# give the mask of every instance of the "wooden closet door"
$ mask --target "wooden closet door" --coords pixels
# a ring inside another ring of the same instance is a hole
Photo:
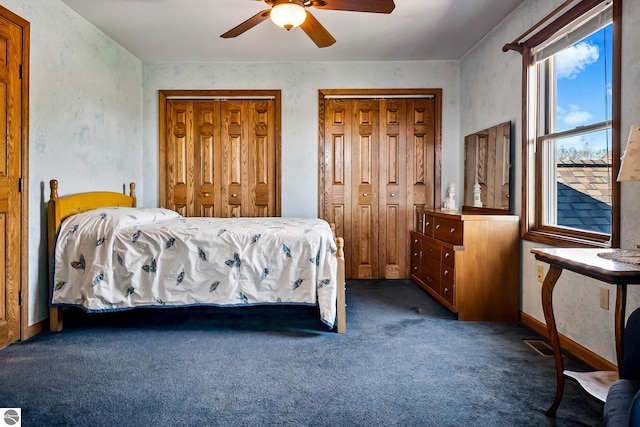
[[[194,205],[192,216],[213,217],[220,216],[221,206],[221,195],[219,189],[221,177],[221,159],[219,154],[220,144],[220,100],[199,100],[193,102],[194,170],[194,181],[193,185]]]
[[[242,153],[249,153],[249,142],[248,135],[249,123],[247,119],[247,102],[231,100],[223,103],[222,108],[222,132],[221,143],[222,175],[221,189],[222,205],[222,217],[243,217],[243,210],[249,209],[248,202],[250,198],[248,184],[248,156]]]
[[[275,167],[276,159],[274,119],[274,110],[275,104],[273,100],[248,101],[249,143],[248,161],[249,195],[250,199],[245,212],[243,216],[263,217],[276,216],[276,172]]]
[[[434,171],[439,167],[440,157],[437,151],[436,106],[436,99],[416,99],[408,100],[407,109],[407,170],[408,176],[407,183],[408,187],[407,204],[413,211],[409,230],[412,230],[417,219],[417,208],[423,208],[434,209],[440,194],[439,188]]]
[[[349,279],[380,278],[394,279],[410,277],[409,234],[416,223],[417,209],[423,207],[433,208],[440,194],[435,181],[439,173],[437,105],[435,98],[377,100],[339,99],[332,98],[323,100],[324,141],[321,153],[323,157],[321,175],[324,179],[321,198],[321,217],[336,224],[337,235],[344,235],[347,261],[346,274]]]
[[[159,171],[166,174],[166,207],[174,210],[184,216],[194,216],[194,175],[193,112],[193,100],[168,100],[167,105],[167,122],[166,149],[166,171]]]
[[[380,105],[379,176],[380,189],[379,194],[379,251],[380,275],[387,279],[396,279],[403,278],[409,270],[408,254],[405,242],[409,241],[409,229],[407,225],[412,217],[407,208],[408,187],[407,182],[407,165],[411,158],[411,154],[407,150],[407,129],[406,100],[381,100]]]
[[[350,257],[353,252],[353,248],[351,207],[352,203],[351,184],[351,166],[352,162],[351,149],[352,100],[327,99],[324,106],[325,122],[325,144],[323,164],[325,176],[324,193],[324,205],[320,207],[322,217],[329,222],[335,224],[337,236],[342,236]],[[348,278],[352,277],[352,263],[348,261],[345,265],[345,273]]]
[[[161,194],[161,205],[175,210],[185,216],[220,217],[263,216],[275,216],[279,215],[278,182],[279,176],[276,161],[278,153],[276,135],[275,100],[219,100],[177,99],[166,101],[166,140],[161,143],[161,166],[165,175],[162,179],[164,190]]]
[[[352,221],[352,234],[353,242],[351,258],[352,270],[355,278],[376,278],[381,277],[379,270],[379,210],[379,135],[379,100],[354,100],[352,113],[353,117],[352,127],[351,148],[352,203],[351,207]]]

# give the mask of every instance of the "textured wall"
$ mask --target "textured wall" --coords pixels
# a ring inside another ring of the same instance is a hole
[[[520,35],[556,7],[558,2],[553,0],[530,0],[525,2],[508,17],[460,61],[460,91],[461,95],[460,134],[464,135],[510,119],[515,125],[515,165],[516,213],[521,214],[522,157],[521,142],[521,56],[513,51],[502,53],[502,46]],[[564,271],[554,291],[554,304],[558,331],[610,361],[615,362],[615,348],[613,330],[615,287]],[[624,145],[630,126],[634,123],[640,123],[640,88],[637,83],[640,79],[640,55],[636,47],[640,44],[640,2],[632,0],[623,0],[622,132]],[[523,242],[522,251],[521,311],[545,323],[541,305],[541,285],[536,279],[537,262],[530,252],[532,248],[545,246],[537,243]],[[640,183],[622,183],[622,247],[630,247],[640,242]],[[611,309],[607,311],[599,308],[599,289],[603,285],[610,289]],[[631,288],[629,293],[628,312],[640,305],[640,292]]]
[[[58,0],[1,0],[0,4],[30,22],[31,28],[30,81],[29,226],[29,325],[47,317],[47,271],[46,202],[49,198],[49,179],[59,179],[61,195],[94,189],[120,191],[127,181],[141,182],[142,136],[142,63]]]
[[[441,61],[417,62],[325,62],[275,63],[144,64],[143,78],[145,119],[144,124],[144,167],[145,205],[156,205],[158,200],[158,152],[157,91],[161,89],[281,89],[282,95],[282,216],[317,217],[318,193],[318,89],[367,88],[443,88],[443,107],[442,140],[443,164],[442,181],[445,188],[451,180],[459,181],[460,140],[458,129],[458,61]]]

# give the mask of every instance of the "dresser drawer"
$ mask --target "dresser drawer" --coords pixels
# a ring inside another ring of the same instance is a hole
[[[441,259],[443,263],[444,264],[453,267],[455,266],[455,254],[454,250],[446,247],[442,247],[441,252]]]
[[[432,215],[424,214],[422,215],[423,221],[423,233],[431,237],[433,236],[433,230],[434,218]]]
[[[456,245],[461,245],[463,242],[463,221],[441,218],[436,217],[434,220],[433,236],[437,239]]]
[[[455,287],[453,283],[442,282],[441,285],[440,295],[452,306],[455,306],[454,299],[455,291]]]
[[[442,264],[440,280],[440,285],[441,289],[440,294],[449,304],[454,305],[455,286],[454,273],[454,268],[444,264]]]
[[[420,277],[421,250],[421,243],[422,239],[417,237],[412,231],[411,236],[411,246],[410,244],[411,252],[411,274]]]
[[[427,257],[423,257],[421,264],[421,274],[425,283],[430,287],[440,293],[440,267],[441,263],[434,259]]]
[[[424,239],[423,244],[423,254],[437,261],[441,261],[441,246],[438,244]]]

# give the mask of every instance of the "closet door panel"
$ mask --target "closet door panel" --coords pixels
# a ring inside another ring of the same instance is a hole
[[[351,142],[352,102],[335,99],[325,100],[325,147],[323,164],[325,171],[325,191],[324,200],[325,206],[320,208],[324,213],[324,217],[328,222],[336,224],[336,235],[343,236],[347,252],[352,252],[353,245],[352,232],[353,228],[351,210],[351,167],[352,163],[351,154]],[[346,263],[346,277],[352,277],[351,269],[352,263]]]
[[[194,161],[193,134],[193,102],[186,100],[169,100],[168,104],[167,149],[167,207],[176,211],[185,216],[192,216],[194,210],[193,165]]]
[[[338,234],[345,237],[347,277],[352,279],[365,278],[410,278],[409,233],[414,227],[417,208],[434,206],[439,183],[435,176],[439,173],[439,148],[436,144],[439,130],[436,124],[439,105],[435,98],[354,99],[346,97],[341,99],[329,98],[323,99],[324,107],[321,113],[324,124],[323,135],[321,174],[324,180],[320,209],[322,217],[331,222],[335,222]]]
[[[248,124],[245,119],[247,103],[240,101],[227,101],[222,104],[222,133],[221,137],[222,179],[221,192],[223,217],[240,217],[244,215],[244,210],[250,207],[243,207],[243,203],[250,199],[248,191],[248,156],[242,153],[248,153],[247,130]]]
[[[249,144],[250,148],[249,155],[250,162],[249,173],[249,183],[251,190],[251,200],[249,204],[252,210],[244,215],[262,217],[275,216],[275,144],[273,120],[274,102],[270,100],[267,101],[250,101],[250,120],[249,124],[250,136]]]
[[[406,126],[406,100],[382,100],[380,110],[380,122],[379,179],[380,186],[379,199],[380,237],[379,248],[381,275],[388,279],[396,279],[405,277],[408,271],[408,251],[405,245],[399,243],[408,241],[411,223],[407,219],[407,173]]]
[[[407,139],[408,143],[407,150],[408,162],[408,195],[407,200],[408,206],[412,208],[413,213],[412,224],[416,224],[417,214],[417,209],[424,207],[430,209],[435,207],[436,182],[435,177],[436,156],[435,99],[417,99],[408,101],[407,114]]]
[[[378,278],[378,244],[379,240],[378,229],[378,198],[379,184],[378,179],[379,119],[379,102],[374,100],[355,100],[353,109],[354,117],[352,136],[352,160],[351,164],[353,181],[352,186],[352,191],[355,195],[352,206],[353,224],[353,238],[357,245],[357,249],[352,257],[352,266],[356,278]]]
[[[220,159],[218,154],[220,135],[220,101],[210,100],[194,101],[194,132],[195,176],[194,189],[195,207],[194,214],[198,216],[209,217],[219,216],[220,204],[220,192],[215,190],[220,184]]]

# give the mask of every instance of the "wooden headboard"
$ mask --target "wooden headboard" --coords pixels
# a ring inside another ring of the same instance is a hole
[[[59,197],[58,192],[58,181],[53,178],[50,182],[50,199],[48,203],[48,223],[49,253],[51,254],[57,231],[62,221],[71,215],[102,207],[136,207],[135,184],[130,182],[130,195],[114,192],[89,192]]]

